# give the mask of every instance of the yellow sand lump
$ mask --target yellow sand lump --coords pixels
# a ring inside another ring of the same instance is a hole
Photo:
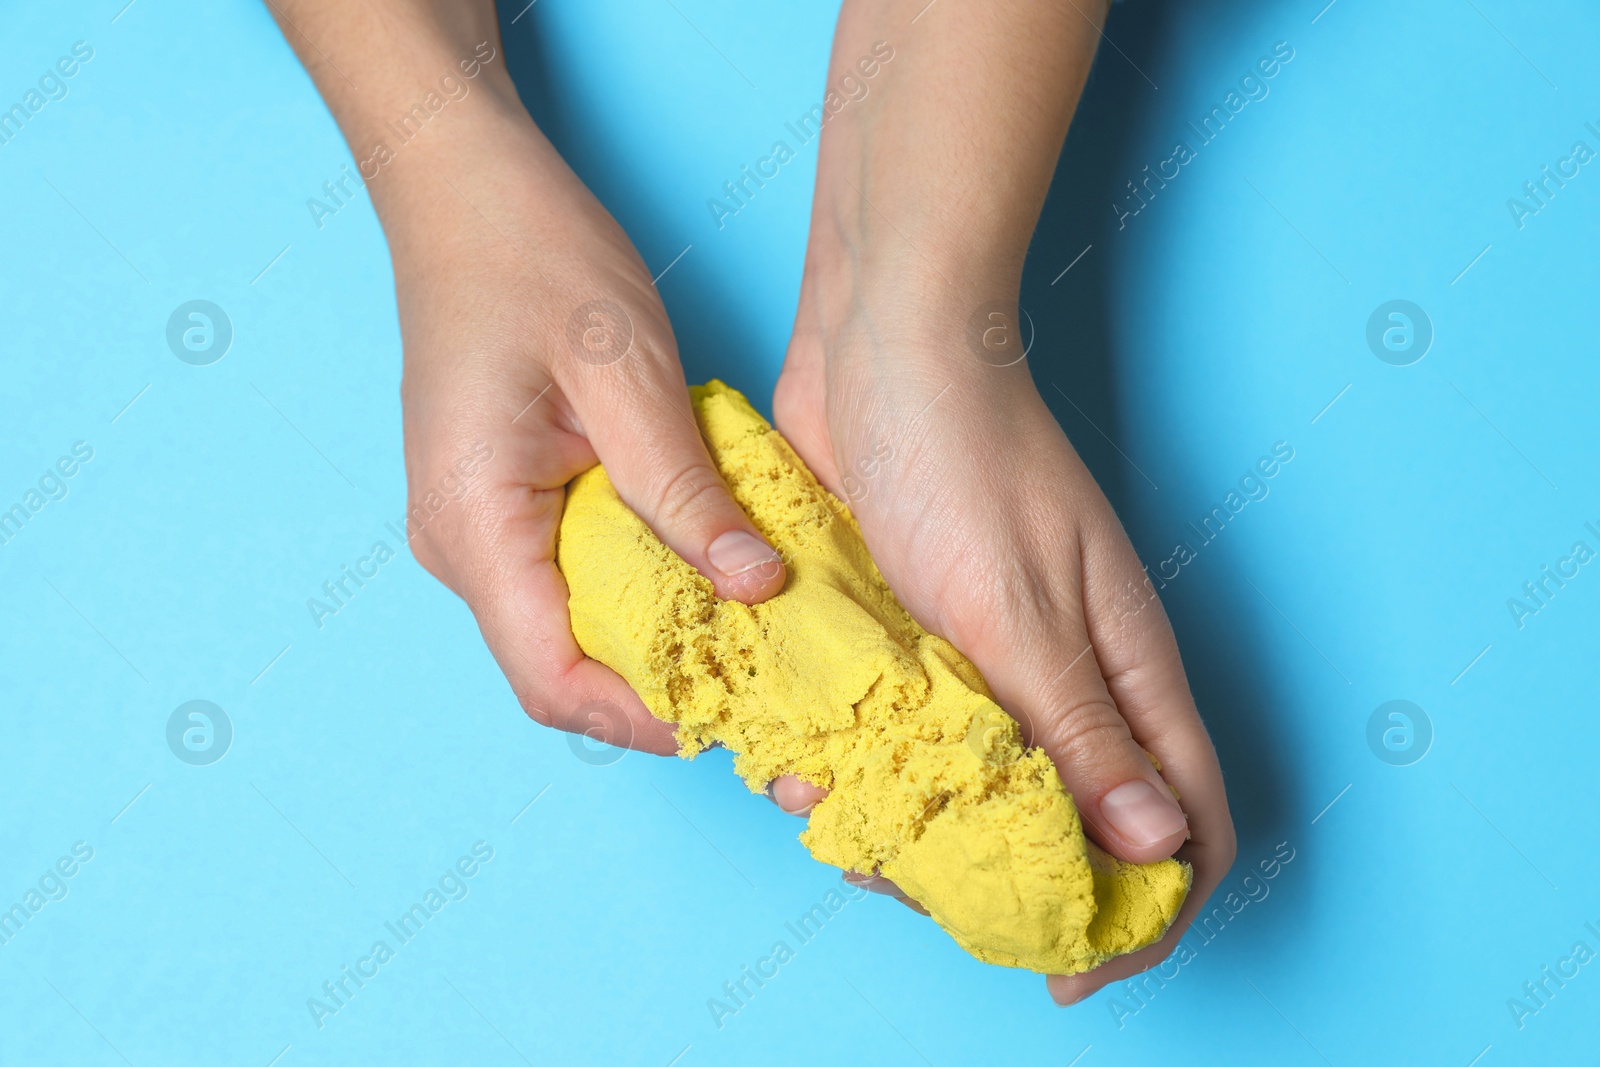
[[[853,518],[739,393],[715,381],[692,390],[697,415],[718,468],[753,523],[788,562],[788,583],[780,594],[756,607],[717,599],[709,582],[665,547],[618,497],[598,466],[573,481],[560,531],[558,562],[569,584],[573,631],[584,652],[620,673],[656,717],[675,723],[682,756],[691,757],[716,741],[736,754],[736,768],[754,792],[779,775],[794,774],[832,790],[812,813],[801,840],[816,858],[845,870],[883,873],[916,899],[961,946],[983,961],[1048,973],[1075,973],[1160,939],[1190,887],[1190,868],[1174,859],[1143,866],[1120,862],[1086,841],[1076,808],[1043,750],[1024,748],[1016,723],[999,708],[977,670],[946,641],[923,630],[898,603],[873,563]]]

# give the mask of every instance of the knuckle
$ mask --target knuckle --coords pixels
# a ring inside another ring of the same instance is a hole
[[[1216,847],[1219,857],[1221,869],[1225,871],[1232,868],[1237,856],[1237,843],[1235,831],[1230,820],[1227,827],[1225,838],[1217,843]]]
[[[720,505],[726,490],[719,476],[705,464],[691,463],[681,468],[661,482],[653,497],[653,511],[659,523],[674,526],[689,522],[715,509]]]
[[[598,699],[581,703],[569,713],[560,724],[560,728],[567,732],[617,747],[630,747],[634,736],[633,722],[622,708],[610,700]]]
[[[479,569],[469,553],[463,551],[459,542],[442,531],[427,529],[416,529],[408,522],[406,528],[406,544],[415,560],[430,576],[477,608],[475,602],[486,585],[480,580]],[[491,582],[486,588],[494,588]]]
[[[933,580],[933,600],[940,605],[943,624],[953,642],[962,650],[979,649],[996,644],[1015,645],[1025,640],[1027,632],[1042,629],[1035,603],[1038,589],[1015,560],[984,549],[986,538],[977,534],[955,545],[939,544],[929,545],[928,540],[949,536],[937,530],[917,529],[916,555],[936,559],[949,555],[961,561],[960,565],[944,568]],[[994,605],[1009,605],[1012,610],[996,624]]]
[[[1131,739],[1131,734],[1116,708],[1107,700],[1091,699],[1069,707],[1046,718],[1036,738],[1036,743],[1041,744],[1057,759],[1076,766],[1104,765],[1122,758]]]
[[[525,714],[531,719],[540,725],[549,728],[557,728],[553,715],[533,693],[522,689],[515,692],[516,697]]]
[[[410,536],[408,543],[413,556],[421,567],[437,580],[448,584],[446,573],[446,557],[431,535],[423,531],[422,535]]]
[[[561,704],[551,698],[555,691],[550,684],[551,680],[522,670],[507,671],[507,678],[520,707],[530,719],[542,726],[555,729],[563,729]],[[480,616],[480,628],[496,657],[500,659],[500,633],[484,626]],[[474,605],[475,613],[480,605]]]
[[[415,559],[428,573],[461,596],[482,595],[493,588],[497,566],[496,551],[501,535],[496,532],[501,513],[498,504],[486,496],[472,492],[466,483],[449,483],[446,490],[417,487],[435,484],[413,479],[403,523],[405,542]]]

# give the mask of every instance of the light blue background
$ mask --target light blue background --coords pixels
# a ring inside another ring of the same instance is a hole
[[[1600,568],[1588,566],[1520,630],[1505,603],[1600,521],[1595,352],[1600,173],[1590,164],[1519,230],[1505,202],[1600,124],[1599,14],[1588,4],[1482,0],[1136,3],[1115,10],[1029,262],[1024,301],[1037,327],[1033,371],[1153,567],[1277,440],[1296,456],[1165,592],[1202,710],[1219,746],[1241,839],[1230,888],[1285,841],[1296,858],[1153,998],[1111,989],[1069,1012],[1051,1007],[1036,976],[977,965],[927,922],[884,899],[850,903],[720,1030],[705,1005],[837,882],[794,841],[796,824],[744,790],[719,753],[692,764],[574,749],[523,717],[463,606],[402,553],[320,632],[303,604],[402,513],[398,335],[385,242],[365,197],[316,228],[305,202],[351,158],[311,85],[257,3],[102,0],[13,8],[0,35],[0,102],[9,105],[79,39],[95,57],[1,152],[0,508],[10,506],[80,439],[95,456],[0,554],[0,906],[9,906],[79,840],[95,855],[0,953],[0,1060],[7,1064],[618,1063],[1052,1063],[1195,1062],[1496,1064],[1595,1060],[1600,964],[1589,964],[1519,1030],[1506,1003],[1600,924],[1595,705]],[[717,374],[766,401],[796,300],[815,145],[719,231],[704,202],[820,97],[833,11],[708,0],[543,0],[507,30],[509,57],[549,132],[659,270],[690,248],[660,283],[694,380]],[[495,858],[320,1031],[305,1004],[480,839]],[[1111,203],[1281,40],[1295,58],[1147,207],[1119,228]],[[236,330],[227,358],[203,368],[175,360],[163,338],[169,312],[195,297],[221,304]],[[1426,308],[1436,336],[1424,360],[1394,368],[1366,348],[1368,314],[1394,297]],[[195,697],[224,706],[236,733],[220,763],[190,767],[166,747],[168,714]],[[1391,698],[1425,708],[1436,736],[1420,763],[1390,767],[1367,747],[1367,718]]]

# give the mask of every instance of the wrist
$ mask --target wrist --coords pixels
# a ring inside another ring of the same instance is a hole
[[[358,98],[330,103],[363,180],[375,191],[397,183],[397,176],[416,173],[440,159],[463,153],[480,154],[485,147],[475,139],[528,119],[505,70],[504,58],[497,40],[485,40],[461,50],[432,47],[376,91],[363,91]]]
[[[443,98],[456,91],[438,84],[447,74],[457,81],[501,81],[509,87],[500,55],[501,43],[493,0],[417,0],[382,11],[354,0],[277,0],[268,7],[355,151],[376,139],[372,133],[400,116],[432,90]],[[488,67],[498,67],[500,79],[481,79],[479,75]]]
[[[848,226],[815,226],[807,254],[801,318],[813,327],[830,357],[850,358],[871,353],[930,360],[971,358],[973,344],[996,343],[1001,350],[981,355],[990,366],[1010,363],[1004,356],[1011,337],[993,327],[1015,326],[1025,241],[960,248],[939,238],[851,232]]]
[[[839,296],[867,292],[900,293],[911,305],[1014,297],[1020,289],[1022,268],[1050,174],[1044,172],[1037,181],[1022,181],[1020,175],[981,178],[970,169],[952,166],[942,153],[915,160],[875,145],[891,139],[874,114],[862,114],[828,128],[820,154],[807,259],[808,273]]]
[[[506,69],[493,0],[418,0],[381,12],[365,4],[335,0],[281,0],[269,6],[286,39],[300,57],[341,130],[354,159],[351,178],[341,183],[342,195],[352,195],[355,184],[368,189],[381,216],[390,191],[449,156],[475,152],[471,139],[520,120],[529,122]]]
[[[365,141],[351,140],[356,166],[388,240],[395,269],[427,271],[460,255],[483,255],[489,249],[514,252],[529,262],[545,263],[550,243],[605,214],[523,109],[508,78],[502,88],[493,69],[483,69],[475,80],[460,79],[457,99],[446,99],[438,112],[430,114],[418,133],[415,118],[364,127]],[[494,67],[504,70],[498,56]]]

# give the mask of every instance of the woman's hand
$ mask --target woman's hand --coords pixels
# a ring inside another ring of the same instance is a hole
[[[661,754],[674,754],[673,727],[651,717],[635,693],[610,669],[584,656],[570,632],[567,586],[554,561],[566,483],[600,460],[621,496],[667,545],[714,583],[719,595],[755,604],[783,588],[783,566],[729,494],[706,451],[693,416],[670,324],[647,269],[615,222],[572,174],[525,115],[488,115],[487,124],[433,173],[421,173],[384,216],[393,252],[405,358],[403,393],[410,514],[425,517],[410,546],[421,564],[466,600],[524,709],[538,721],[613,744]],[[466,480],[458,498],[432,510],[461,459],[487,452],[493,458]]]
[[[356,0],[272,0],[272,10],[350,142],[391,247],[404,347],[405,454],[409,489],[408,540],[418,561],[466,600],[524,709],[536,720],[614,744],[664,754],[676,752],[672,727],[651,717],[635,693],[610,669],[584,656],[570,630],[567,586],[553,559],[567,482],[600,461],[623,499],[669,547],[708,578],[722,597],[757,603],[782,589],[785,569],[726,490],[699,437],[670,325],[647,268],[621,230],[535,127],[507,74],[492,0],[419,0],[380,11]]]
[[[852,507],[875,561],[903,605],[928,629],[945,637],[973,661],[1029,740],[1051,755],[1091,837],[1125,861],[1150,862],[1176,854],[1194,865],[1193,890],[1163,941],[1081,975],[1049,978],[1051,996],[1066,1004],[1163,959],[1232,864],[1235,840],[1219,766],[1189,691],[1170,625],[1114,513],[1036,391],[1014,336],[1022,263],[1098,38],[1104,6],[999,0],[983,5],[927,6],[924,0],[844,0],[834,41],[829,90],[837,89],[821,141],[812,223],[796,325],[773,404],[778,426],[823,482]],[[819,790],[789,778],[773,784],[773,796],[786,810],[805,811]]]
[[[1082,975],[1050,978],[1051,995],[1066,1003],[1163,960],[1234,859],[1234,835],[1218,763],[1190,694],[1170,625],[1116,516],[1039,396],[1024,361],[1001,368],[968,347],[967,317],[937,298],[915,313],[875,314],[869,308],[906,304],[903,287],[893,300],[862,297],[858,312],[830,322],[804,305],[773,404],[779,427],[823,483],[853,509],[875,560],[902,604],[927,628],[947,638],[974,662],[1029,741],[1051,755],[1091,837],[1122,860],[1152,862],[1176,854],[1194,866],[1194,886],[1182,912],[1163,942]],[[822,793],[792,778],[775,784],[773,797],[788,810],[805,809]]]

